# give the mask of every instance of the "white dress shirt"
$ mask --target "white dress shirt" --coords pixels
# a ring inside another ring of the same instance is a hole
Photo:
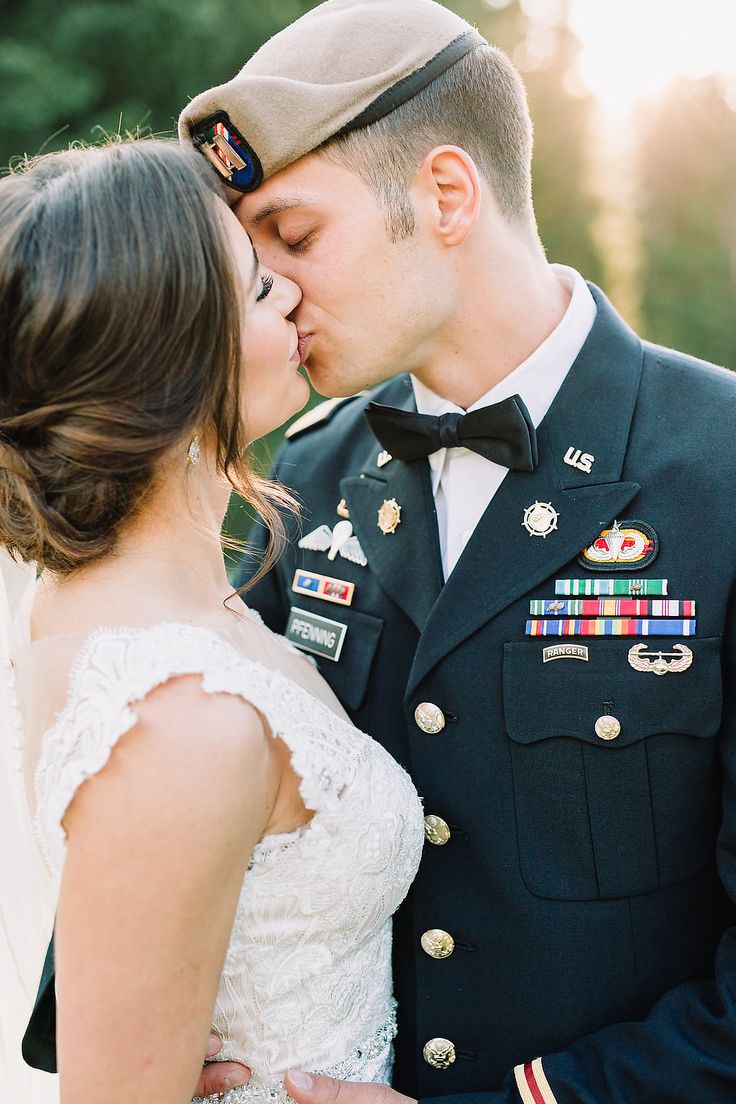
[[[515,394],[520,395],[528,409],[535,427],[541,423],[589,334],[596,316],[595,302],[581,275],[567,266],[555,264],[551,266],[560,283],[571,293],[570,303],[559,324],[528,358],[468,408],[468,413],[498,402]],[[479,521],[509,470],[465,448],[442,448],[428,457],[437,514],[444,575],[449,577]],[[412,381],[418,413],[424,414],[467,413],[462,408],[439,396],[413,376]]]

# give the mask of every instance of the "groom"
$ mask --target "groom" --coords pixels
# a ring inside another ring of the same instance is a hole
[[[426,847],[418,877],[395,922],[395,986],[400,1009],[394,1089],[314,1078],[287,1083],[299,1104],[391,1104],[390,1096],[483,1098],[482,1104],[686,1104],[725,1104],[736,1091],[736,722],[734,664],[736,529],[733,524],[735,379],[721,370],[639,341],[600,292],[567,267],[548,265],[537,235],[530,195],[531,130],[522,84],[508,61],[459,18],[431,0],[329,0],[269,41],[232,81],[197,97],[182,114],[180,134],[197,145],[224,179],[264,264],[298,281],[305,293],[295,317],[309,374],[320,393],[338,397],[292,426],[276,470],[304,502],[303,523],[278,566],[247,595],[271,626],[311,653],[358,725],[376,737],[410,770],[425,803]],[[228,1087],[225,1063],[207,1071],[207,1091]],[[28,1037],[29,1054],[42,1044],[37,1020]]]

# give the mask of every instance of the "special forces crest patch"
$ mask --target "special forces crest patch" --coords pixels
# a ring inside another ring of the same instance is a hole
[[[603,530],[600,536],[578,556],[578,562],[584,567],[593,571],[613,572],[644,568],[653,562],[659,552],[659,541],[655,530],[644,522],[634,520],[619,522],[615,520],[611,527]]]

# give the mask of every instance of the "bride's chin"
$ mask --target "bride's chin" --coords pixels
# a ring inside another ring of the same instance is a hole
[[[310,397],[310,388],[308,382],[301,373],[295,373],[296,381],[278,412],[274,412],[274,417],[266,422],[250,428],[249,445],[251,445],[256,441],[269,435],[282,427],[305,407]]]

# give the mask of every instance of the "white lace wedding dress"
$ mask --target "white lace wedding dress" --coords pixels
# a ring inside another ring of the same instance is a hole
[[[350,724],[334,696],[310,662],[248,612],[231,628],[217,631],[169,622],[152,627],[100,629],[87,638],[54,637],[19,648],[16,663],[17,687],[27,732],[37,733],[35,773],[36,823],[41,844],[54,878],[60,879],[66,852],[62,818],[79,785],[103,768],[115,745],[136,723],[135,703],[172,677],[201,673],[204,691],[235,694],[252,703],[290,750],[303,801],[314,814],[307,826],[289,834],[264,837],[255,847],[242,888],[211,1023],[223,1040],[222,1059],[240,1059],[252,1067],[253,1081],[224,1095],[228,1104],[285,1100],[282,1075],[294,1067],[354,1080],[390,1080],[395,1013],[391,982],[391,916],[405,895],[418,866],[423,840],[422,807],[408,776],[378,744]]]

